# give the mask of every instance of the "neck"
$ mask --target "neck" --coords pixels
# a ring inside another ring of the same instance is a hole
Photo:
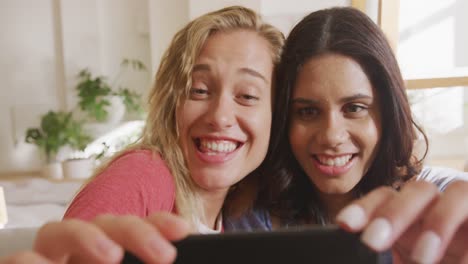
[[[202,223],[209,227],[214,229],[216,226],[216,221],[219,215],[224,203],[227,194],[227,190],[221,190],[213,192],[213,191],[208,192],[203,190],[199,192],[202,203],[202,208],[204,211],[204,219],[201,219]]]
[[[354,200],[354,196],[351,191],[347,193],[343,194],[332,194],[320,193],[319,197],[326,211],[326,213],[331,222],[334,223],[336,216],[340,211],[342,209],[352,201]]]

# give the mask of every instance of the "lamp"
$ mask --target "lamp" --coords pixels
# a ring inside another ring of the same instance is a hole
[[[4,187],[0,186],[0,229],[1,229],[6,225],[8,221],[6,205],[5,197],[4,195],[3,188]]]

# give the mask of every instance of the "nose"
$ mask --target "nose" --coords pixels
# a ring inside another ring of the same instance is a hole
[[[338,114],[330,113],[324,117],[318,128],[318,143],[324,147],[333,147],[331,148],[337,147],[342,144],[347,140],[348,136],[346,125],[346,121],[343,117]]]
[[[223,95],[219,95],[216,99],[212,101],[212,106],[208,113],[207,113],[209,125],[215,129],[224,129],[232,127],[236,123],[235,112],[235,107],[232,101],[229,96]]]

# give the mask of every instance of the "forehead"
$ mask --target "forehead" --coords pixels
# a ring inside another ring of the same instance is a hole
[[[196,64],[205,63],[212,63],[223,64],[226,66],[238,67],[240,65],[248,65],[254,69],[263,70],[265,74],[273,70],[273,58],[270,45],[267,40],[254,31],[241,29],[236,30],[226,31],[219,31],[209,36],[202,47],[199,55],[196,59]]]
[[[349,96],[357,93],[362,94],[373,95],[374,90],[367,75],[358,62],[351,58],[340,54],[326,54],[312,58],[306,61],[299,71],[294,89],[294,95],[307,94],[312,94],[332,97]]]

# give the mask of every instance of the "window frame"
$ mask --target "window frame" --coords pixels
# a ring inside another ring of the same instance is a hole
[[[396,51],[398,46],[399,34],[399,20],[400,0],[378,0],[378,10],[377,23],[381,28],[385,34],[393,50]],[[446,88],[447,87],[468,86],[468,75],[460,74],[458,75],[450,75],[438,77],[433,76],[426,78],[415,78],[405,79],[406,87],[408,89]],[[368,13],[367,6],[369,0],[352,0],[350,5],[364,12]]]

